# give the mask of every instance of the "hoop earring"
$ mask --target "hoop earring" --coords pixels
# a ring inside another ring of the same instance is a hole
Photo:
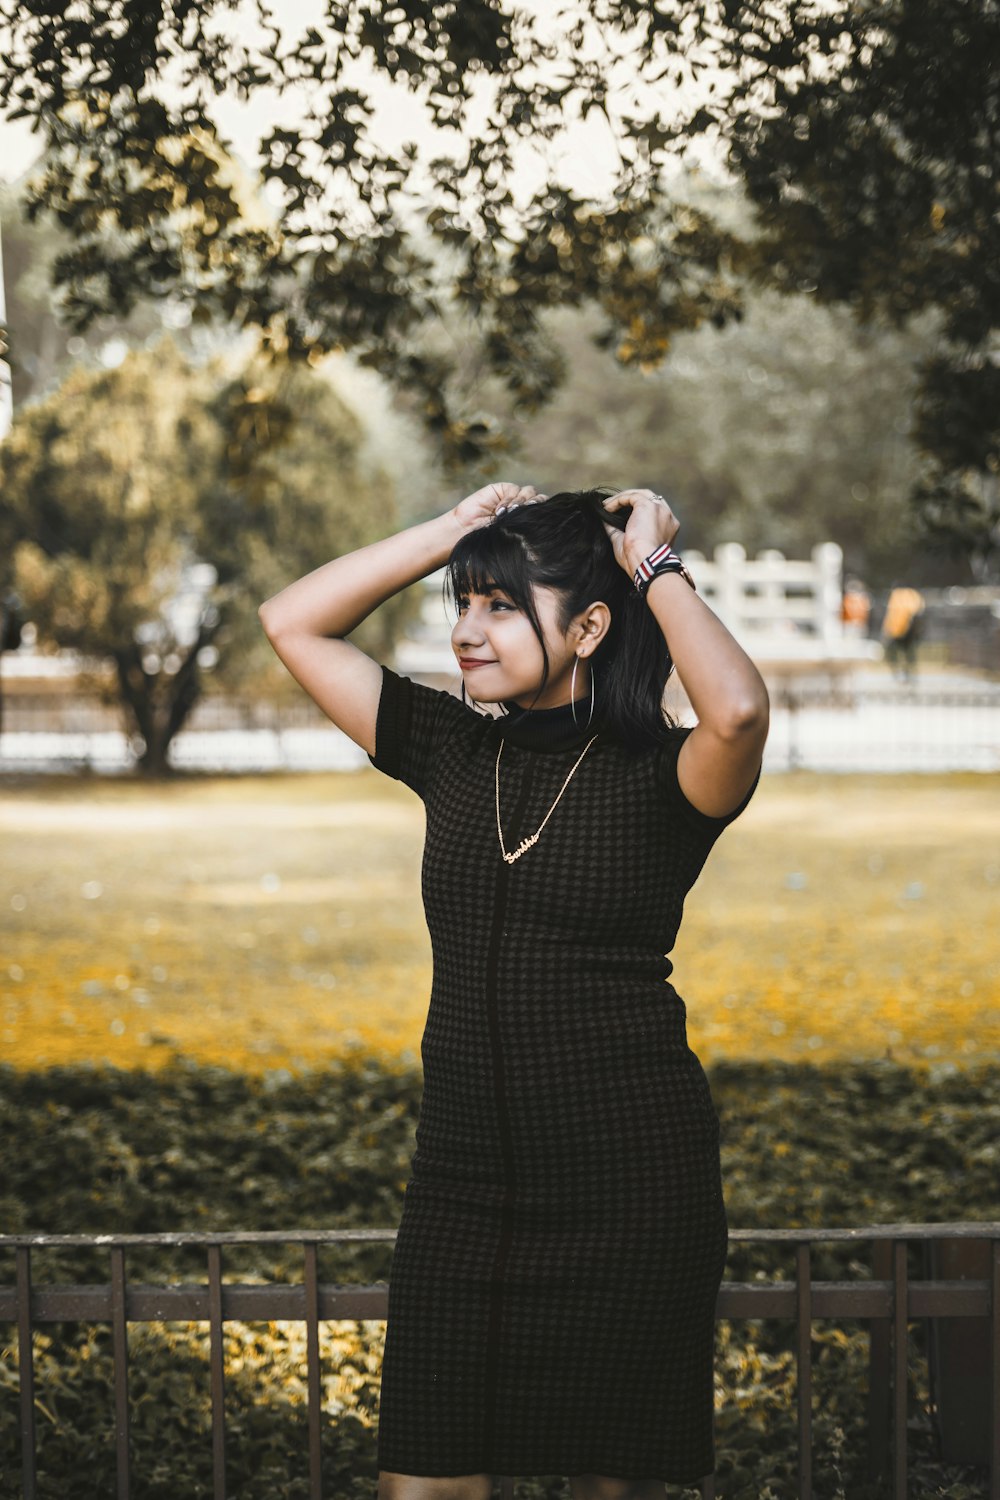
[[[574,725],[578,730],[580,726],[575,709],[575,685],[579,656],[575,656],[574,665],[571,677],[571,708]],[[590,670],[590,709],[587,722],[584,728],[589,728],[594,715],[595,693],[595,676],[592,664]]]

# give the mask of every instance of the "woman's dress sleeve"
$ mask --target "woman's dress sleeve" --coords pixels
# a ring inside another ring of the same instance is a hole
[[[680,749],[692,727],[682,727],[673,730],[657,753],[657,784],[661,797],[671,811],[711,842],[746,809],[759,783],[760,768],[745,796],[733,810],[721,816],[713,816],[700,811],[689,801],[680,787],[677,771],[677,762]]]
[[[369,759],[375,768],[404,783],[423,798],[435,767],[454,745],[455,738],[477,721],[477,715],[450,692],[423,686],[383,665],[383,679],[376,724],[376,747]]]

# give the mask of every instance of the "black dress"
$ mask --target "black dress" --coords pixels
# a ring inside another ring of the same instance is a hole
[[[522,724],[485,718],[452,696],[384,670],[373,765],[416,790],[427,808],[422,890],[433,953],[433,984],[421,1046],[424,1086],[414,1151],[391,1268],[378,1428],[378,1468],[416,1475],[604,1475],[684,1483],[713,1471],[713,1313],[727,1249],[717,1116],[701,1064],[686,1043],[685,1005],[668,980],[684,898],[728,818],[708,818],[686,801],[676,779],[677,752],[688,730],[674,730],[664,745],[635,754],[605,731],[593,743],[536,843],[511,865],[502,858],[496,829],[497,749],[501,823],[508,852],[537,829],[594,728],[577,732],[569,709],[535,710]]]

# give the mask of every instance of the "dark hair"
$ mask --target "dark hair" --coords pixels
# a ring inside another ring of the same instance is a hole
[[[544,664],[539,696],[549,677],[549,661],[533,596],[534,585],[550,587],[561,597],[558,625],[565,632],[572,617],[599,599],[607,604],[611,614],[610,628],[590,659],[595,671],[595,718],[626,744],[636,749],[661,742],[673,726],[663,707],[663,692],[673,666],[661,628],[616,558],[598,508],[602,499],[616,492],[609,486],[559,493],[535,505],[520,506],[465,534],[454,547],[447,565],[444,590],[454,605],[469,593],[487,593],[492,586],[503,590],[527,617],[542,647]]]

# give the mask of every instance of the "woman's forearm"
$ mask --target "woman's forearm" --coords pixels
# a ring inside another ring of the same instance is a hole
[[[702,727],[718,740],[743,742],[743,752],[766,737],[769,708],[766,686],[752,661],[709,607],[700,598],[681,573],[669,570],[653,577],[644,596],[663,633],[681,681]],[[621,491],[603,502],[610,512],[628,511],[624,531],[609,522],[607,529],[617,559],[631,580],[642,562],[659,549],[671,545],[680,525],[664,497],[644,488]]]
[[[381,603],[443,565],[465,529],[452,511],[431,520],[418,524],[328,562],[296,580],[260,605],[258,612],[266,634],[272,638],[280,634],[300,634],[342,638],[350,633]]]
[[[769,703],[766,687],[756,666],[710,608],[704,603],[680,574],[673,572],[654,577],[645,596],[664,634],[678,674],[699,721],[723,739],[733,738],[747,731],[754,731],[767,724]]]

